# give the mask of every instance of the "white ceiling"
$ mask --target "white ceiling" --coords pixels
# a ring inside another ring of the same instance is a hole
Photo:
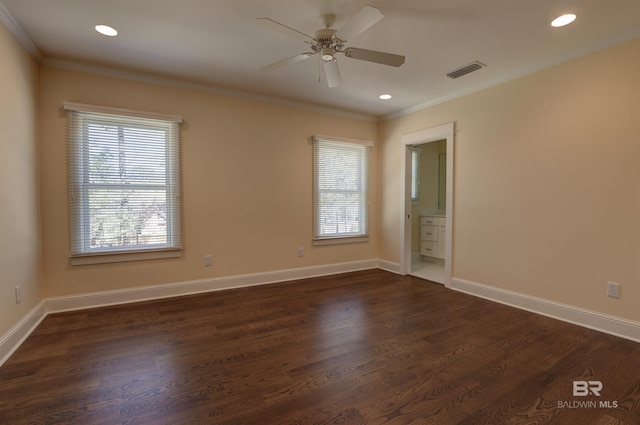
[[[425,106],[512,78],[613,44],[640,36],[640,0],[242,0],[0,0],[0,16],[16,34],[21,32],[33,42],[42,63],[78,67],[88,65],[192,83],[208,87],[317,105],[378,117]],[[354,40],[349,40],[349,46],[406,55],[406,63],[398,68],[338,56],[343,81],[339,88],[330,88],[318,81],[319,69],[317,57],[270,72],[260,72],[262,66],[309,50],[304,42],[259,25],[255,18],[268,17],[310,35],[321,27],[320,16],[326,13],[337,14],[337,29],[366,4],[380,8],[386,17]],[[486,64],[485,68],[456,80],[445,77],[446,73],[476,60]],[[551,28],[550,20],[566,12],[578,14],[577,20],[566,28]],[[93,29],[96,24],[108,24],[120,31],[116,38],[103,37]],[[384,102],[377,97],[385,92],[394,97]]]

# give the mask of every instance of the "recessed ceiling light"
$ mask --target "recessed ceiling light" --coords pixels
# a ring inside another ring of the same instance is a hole
[[[571,23],[576,19],[576,15],[574,14],[567,14],[560,16],[555,19],[550,24],[554,27],[561,27],[567,25]]]
[[[387,100],[392,98],[392,96],[388,94],[383,94],[378,97],[383,100]]]
[[[101,34],[111,37],[115,36],[119,33],[115,29],[109,26],[105,25],[95,25],[95,30]]]

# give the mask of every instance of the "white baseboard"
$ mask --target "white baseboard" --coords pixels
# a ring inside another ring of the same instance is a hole
[[[375,268],[377,268],[377,260],[363,260],[360,261],[274,271],[175,283],[131,288],[51,298],[45,300],[47,313],[53,313],[77,310],[165,298],[201,293],[281,282]]]
[[[397,274],[400,274],[400,264],[384,260],[377,260],[377,268]]]
[[[46,311],[45,302],[41,301],[26,315],[7,332],[0,338],[0,367],[7,360],[35,329],[46,316]]]
[[[98,292],[49,298],[43,300],[4,335],[0,339],[0,367],[8,359],[44,318],[47,314],[144,301],[186,295],[287,281],[378,268],[379,260],[363,260],[358,261],[266,272],[175,283]]]
[[[364,260],[359,261],[234,276],[108,291],[44,299],[6,333],[0,337],[0,367],[7,360],[48,314],[157,299],[288,281],[376,268],[399,274],[401,269],[399,264],[383,260]],[[640,342],[640,323],[534,297],[457,278],[451,280],[451,289],[501,303],[631,340]]]
[[[574,324],[634,341],[640,343],[640,323],[633,321],[548,300],[518,293],[458,278],[452,278],[451,289],[466,293],[528,311]]]

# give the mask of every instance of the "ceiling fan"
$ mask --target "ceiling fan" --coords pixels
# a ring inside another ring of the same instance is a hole
[[[319,55],[329,87],[338,87],[341,83],[341,75],[335,55],[339,52],[347,57],[397,67],[405,63],[405,56],[354,47],[346,47],[347,42],[353,39],[381,20],[384,16],[380,10],[371,6],[365,6],[339,30],[333,29],[336,17],[334,14],[326,14],[321,17],[323,28],[318,30],[311,36],[265,17],[256,19],[263,25],[279,32],[301,39],[310,46],[311,51],[302,53],[276,62],[261,68],[262,71],[271,71],[292,63],[305,60],[315,55]]]

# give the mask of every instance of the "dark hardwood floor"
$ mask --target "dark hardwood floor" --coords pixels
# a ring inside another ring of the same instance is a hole
[[[445,289],[441,285],[378,270],[374,270],[155,301],[49,315],[0,370],[0,424],[385,424],[436,425],[459,424],[640,424],[640,344]],[[602,381],[600,396],[573,396],[573,381]]]

